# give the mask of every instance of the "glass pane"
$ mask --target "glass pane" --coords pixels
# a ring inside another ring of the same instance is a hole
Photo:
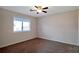
[[[22,21],[14,20],[14,32],[17,31],[22,31]]]
[[[23,31],[30,31],[30,22],[23,22]]]

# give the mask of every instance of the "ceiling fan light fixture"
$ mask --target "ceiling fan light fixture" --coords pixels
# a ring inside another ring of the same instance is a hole
[[[42,12],[42,10],[37,9],[37,12]]]
[[[38,12],[40,12],[38,13],[42,12],[42,6],[35,6],[34,9]]]
[[[34,11],[38,12],[36,13],[38,14],[42,12],[47,13],[46,9],[48,9],[48,7],[42,6],[34,6],[34,10],[33,9],[29,11]]]

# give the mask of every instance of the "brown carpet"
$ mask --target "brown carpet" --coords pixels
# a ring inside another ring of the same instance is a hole
[[[77,46],[66,44],[53,41],[43,39],[39,38],[34,39],[23,42],[19,43],[9,46],[5,47],[0,49],[1,51],[0,52],[5,53],[78,53],[79,51],[79,47]]]

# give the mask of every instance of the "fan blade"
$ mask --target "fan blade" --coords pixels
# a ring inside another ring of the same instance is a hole
[[[29,9],[31,10],[29,11],[37,11],[35,10]]]
[[[41,12],[47,13],[47,11],[43,11]]]
[[[46,8],[42,8],[44,9],[48,9],[48,7],[44,7]]]
[[[34,7],[39,8],[37,6]]]
[[[31,8],[30,11],[33,11]]]

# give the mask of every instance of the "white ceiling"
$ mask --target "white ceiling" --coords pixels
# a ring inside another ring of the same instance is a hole
[[[79,9],[79,7],[77,6],[48,6],[48,8],[47,13],[42,13],[38,14],[37,15],[35,11],[31,12],[29,10],[34,7],[30,6],[0,6],[0,8],[6,9],[12,11],[17,12],[31,16],[36,17],[41,17],[53,14],[64,12],[75,10]]]

